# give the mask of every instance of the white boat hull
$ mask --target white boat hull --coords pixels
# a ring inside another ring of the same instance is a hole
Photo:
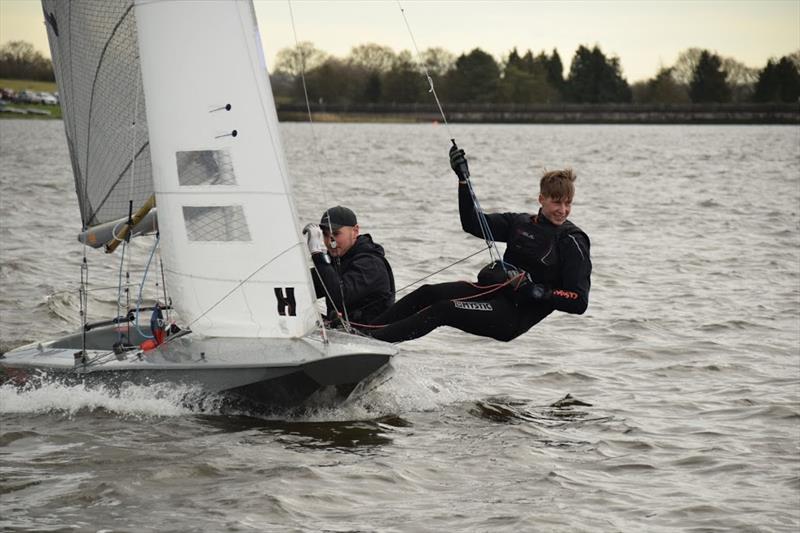
[[[236,403],[242,402],[261,411],[271,411],[300,406],[317,393],[328,388],[335,389],[330,398],[337,402],[347,399],[358,385],[362,387],[386,373],[397,350],[389,344],[337,331],[328,331],[326,343],[319,334],[293,339],[203,338],[190,334],[171,339],[152,350],[130,349],[119,355],[107,349],[97,349],[98,342],[109,346],[118,334],[112,327],[87,333],[85,357],[81,350],[83,340],[80,333],[49,342],[27,345],[8,352],[0,358],[0,367],[5,370],[6,379],[11,378],[18,382],[25,382],[33,375],[42,375],[47,378],[114,387],[130,384],[147,386],[164,383],[185,386],[210,394],[219,395]]]

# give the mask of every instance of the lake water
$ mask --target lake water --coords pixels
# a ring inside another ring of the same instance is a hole
[[[176,391],[130,388],[120,394],[51,385],[34,391],[0,387],[0,523],[8,531],[493,531],[798,531],[800,527],[800,128],[765,126],[598,126],[318,124],[283,124],[284,140],[302,221],[316,221],[324,208],[341,202],[357,211],[362,228],[386,247],[400,288],[477,251],[483,243],[460,232],[455,181],[446,160],[450,134],[467,150],[476,191],[485,210],[531,211],[541,170],[570,165],[578,172],[577,195],[571,218],[591,236],[594,271],[589,310],[582,317],[557,313],[507,345],[445,328],[401,346],[393,379],[355,404],[289,419],[230,416],[187,409]],[[75,240],[79,219],[62,122],[0,120],[0,347],[4,349],[76,328],[81,248]],[[92,252],[90,274],[94,286],[116,286],[117,260]],[[482,253],[435,276],[433,282],[471,278],[488,257]],[[95,293],[89,302],[92,312],[113,312],[114,298]],[[590,406],[549,407],[568,393]],[[132,246],[136,258],[146,256],[149,242]]]

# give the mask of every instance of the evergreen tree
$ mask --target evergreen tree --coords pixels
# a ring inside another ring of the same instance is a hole
[[[717,102],[722,103],[731,101],[732,91],[726,80],[727,75],[722,66],[721,59],[716,54],[712,54],[705,50],[703,50],[700,56],[689,87],[689,94],[693,103],[706,103]]]
[[[549,82],[548,59],[544,54],[534,58],[530,50],[521,58],[515,47],[509,54],[505,65],[502,79],[499,84],[498,89],[497,101],[502,102],[527,104],[532,103],[546,103],[557,102],[561,99],[558,90]]]
[[[466,103],[471,102],[493,102],[497,97],[498,84],[500,79],[500,68],[493,57],[480,49],[476,48],[466,55],[462,54],[456,61],[455,67],[447,76],[448,99],[452,102]]]
[[[524,71],[526,71],[525,65],[522,58],[518,54],[516,47],[514,47],[509,54],[508,58],[505,65],[506,69],[512,67]],[[530,54],[530,51],[527,52]]]
[[[800,97],[800,74],[797,66],[788,56],[783,56],[776,65],[771,59],[759,73],[754,92],[753,100],[757,102],[797,102]]]
[[[522,67],[523,70],[530,73],[534,71],[536,60],[533,55],[530,49],[526,53],[521,59]]]
[[[563,77],[563,66],[559,55],[556,49],[553,49],[551,56],[546,60],[547,79],[551,86],[555,88],[563,98],[565,86],[565,81]]]
[[[661,104],[681,104],[690,102],[686,86],[677,82],[673,74],[673,68],[662,68],[655,77],[649,80],[635,84],[633,88],[634,98],[634,102],[638,103]]]
[[[567,93],[571,101],[579,103],[597,103],[630,102],[632,98],[631,90],[627,82],[622,76],[618,58],[607,58],[596,45],[592,50],[581,45],[576,52],[571,65],[570,72],[567,82]]]

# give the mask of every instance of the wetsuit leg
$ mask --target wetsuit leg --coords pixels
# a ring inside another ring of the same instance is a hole
[[[509,341],[528,329],[530,326],[520,328],[520,315],[512,300],[504,295],[498,295],[491,299],[456,299],[440,300],[410,316],[400,319],[370,333],[374,338],[390,342],[399,342],[419,338],[436,328],[444,325],[457,328],[468,333],[504,341]]]
[[[486,288],[464,281],[436,284],[429,284],[423,285],[398,301],[391,307],[373,320],[372,324],[380,325],[389,324],[408,317],[431,305],[443,300],[448,300],[473,296],[486,291]]]

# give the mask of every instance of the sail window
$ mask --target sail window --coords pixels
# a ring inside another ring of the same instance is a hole
[[[251,239],[243,207],[239,205],[232,206],[183,206],[183,213],[189,241],[250,241]]]
[[[201,150],[197,151],[178,151],[176,155],[179,181],[180,186],[215,185],[236,185],[236,181],[231,156],[227,150]]]

